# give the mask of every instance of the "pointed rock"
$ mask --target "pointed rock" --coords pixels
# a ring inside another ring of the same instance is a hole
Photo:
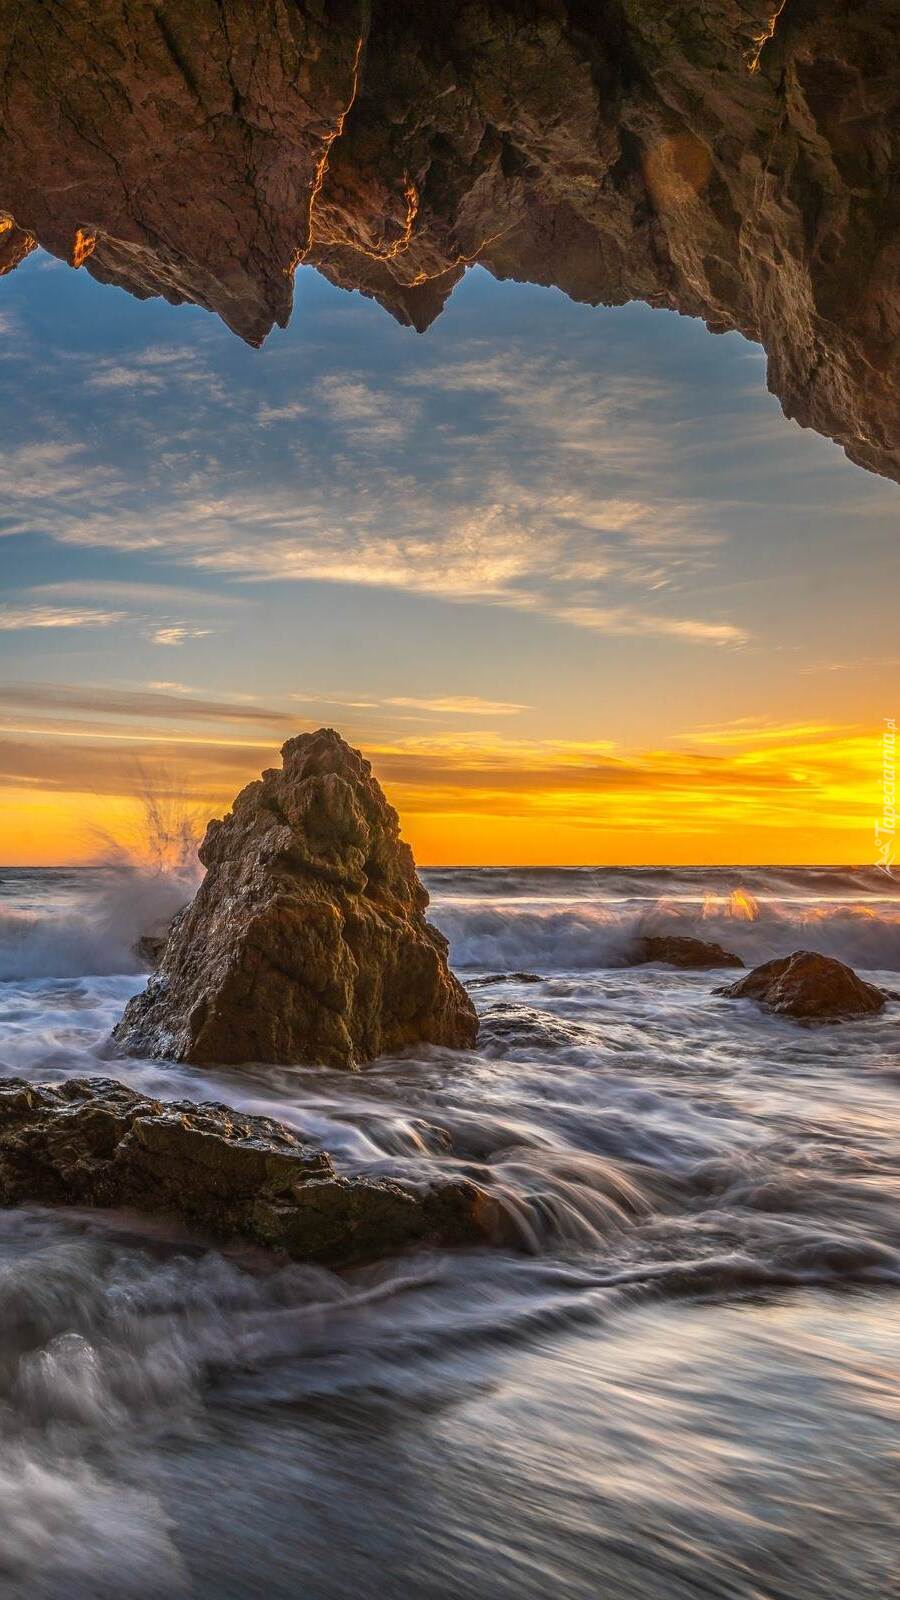
[[[211,821],[199,853],[207,873],[191,905],[177,918],[158,969],[145,990],[131,1001],[113,1035],[124,1052],[195,1063],[315,1063],[347,1068],[421,1042],[464,1049],[475,1042],[478,1021],[470,999],[447,965],[447,940],[424,919],[428,896],[417,875],[410,847],[400,839],[398,819],[363,757],[329,728],[292,738],[282,747],[283,768],[270,770],[241,791],[225,821]]]

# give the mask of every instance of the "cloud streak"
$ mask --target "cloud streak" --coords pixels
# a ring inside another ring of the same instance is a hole
[[[606,374],[602,382],[568,358],[556,361],[511,347],[500,355],[471,342],[438,367],[379,380],[363,372],[325,371],[298,398],[277,395],[256,404],[257,439],[278,435],[270,471],[257,459],[246,460],[246,427],[234,394],[229,397],[241,427],[232,434],[229,408],[221,412],[222,439],[202,434],[202,448],[186,448],[191,429],[169,442],[158,434],[161,418],[143,416],[153,501],[144,503],[81,444],[49,440],[7,453],[5,519],[7,532],[45,531],[68,546],[157,555],[202,574],[210,585],[313,583],[395,591],[456,604],[500,607],[611,637],[654,634],[674,645],[741,645],[748,627],[681,598],[713,567],[728,536],[716,503],[699,504],[661,484],[678,459],[678,431],[664,421],[660,408],[672,400],[668,387],[647,379]],[[141,394],[165,386],[191,387],[209,374],[201,358],[176,346],[100,362],[90,381],[99,392]],[[182,643],[188,619],[173,617],[158,643]],[[32,451],[27,494],[15,492]]]
[[[282,709],[227,699],[217,699],[158,687],[148,690],[115,689],[102,686],[72,686],[55,683],[25,683],[0,684],[0,706],[20,710],[147,719],[248,724],[292,727],[297,720],[292,714]]]
[[[48,606],[27,605],[23,606],[0,606],[0,632],[16,632],[31,630],[97,628],[108,627],[123,621],[126,614],[120,611],[106,611],[94,608],[70,609]]]

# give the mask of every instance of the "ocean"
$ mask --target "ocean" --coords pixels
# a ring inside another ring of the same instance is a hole
[[[219,1100],[280,1119],[326,1147],[343,1170],[421,1178],[460,1172],[491,1189],[507,1218],[503,1246],[455,1252],[424,1251],[340,1273],[273,1262],[257,1251],[218,1249],[161,1220],[26,1208],[0,1212],[0,1594],[13,1600],[249,1600],[461,1600],[819,1600],[824,1595],[880,1600],[896,1596],[900,1539],[900,1001],[865,1021],[806,1027],[712,993],[730,974],[623,965],[635,932],[688,932],[719,941],[750,964],[803,947],[842,957],[869,980],[900,989],[900,884],[874,871],[836,869],[446,869],[426,873],[432,912],[483,1019],[478,1050],[415,1052],[352,1075],[310,1068],[205,1070],[117,1058],[107,1041],[126,1001],[143,983],[133,943],[185,897],[186,882],[125,867],[92,870],[0,869],[0,1063],[3,1073],[40,1081],[102,1073],[163,1097]]]

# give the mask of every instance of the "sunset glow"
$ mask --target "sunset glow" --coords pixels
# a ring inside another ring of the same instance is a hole
[[[881,748],[878,728],[721,728],[715,742],[683,735],[674,749],[636,751],[564,741],[518,741],[500,734],[429,735],[379,742],[349,715],[341,723],[348,737],[363,746],[403,822],[404,833],[422,863],[542,864],[552,857],[559,863],[655,864],[663,858],[677,864],[852,861],[867,844],[879,794]],[[278,745],[272,739],[142,731],[80,725],[75,739],[65,723],[48,718],[41,729],[4,730],[7,750],[15,739],[22,779],[0,793],[0,837],[10,865],[97,860],[99,837],[136,838],[143,814],[142,785],[147,772],[162,772],[165,799],[203,819],[224,813],[238,788],[278,761]],[[296,731],[320,725],[316,719],[296,719]]]
[[[855,469],[832,445],[787,423],[763,388],[759,352],[735,335],[713,341],[700,325],[637,307],[599,313],[549,292],[467,276],[435,330],[421,339],[300,267],[298,318],[260,352],[247,350],[201,312],[114,296],[38,253],[9,280],[1,331],[9,427],[0,455],[6,587],[0,615],[0,857],[11,865],[95,861],[106,840],[139,832],[145,782],[202,821],[221,814],[296,731],[332,725],[371,759],[421,864],[871,863],[883,781],[881,727],[897,708],[891,570],[896,570],[896,488]],[[415,220],[415,190],[408,184],[395,239],[372,247],[399,251]]]

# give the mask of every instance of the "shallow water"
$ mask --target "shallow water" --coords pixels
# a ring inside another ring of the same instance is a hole
[[[728,975],[621,965],[635,930],[700,932],[753,961],[806,945],[842,956],[875,981],[900,988],[900,893],[878,874],[780,869],[772,872],[443,872],[430,874],[434,912],[484,1019],[478,1051],[381,1062],[358,1076],[316,1070],[211,1072],[112,1058],[105,1040],[126,999],[143,982],[130,951],[139,924],[167,911],[178,886],[121,874],[0,873],[0,1067],[36,1079],[110,1072],[160,1095],[216,1098],[281,1118],[324,1144],[345,1169],[415,1177],[464,1171],[498,1195],[506,1218],[504,1243],[493,1250],[415,1254],[344,1274],[275,1265],[255,1252],[219,1252],[157,1221],[25,1210],[0,1213],[0,1592],[20,1600],[179,1596],[456,1600],[459,1595],[625,1600],[895,1595],[897,1586],[900,1335],[900,1002],[864,1022],[806,1029],[711,993]]]

